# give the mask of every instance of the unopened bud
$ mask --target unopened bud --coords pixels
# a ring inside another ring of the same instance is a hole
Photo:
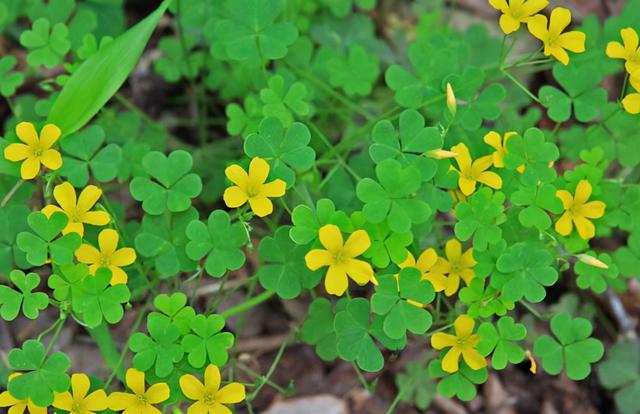
[[[532,374],[536,374],[537,372],[537,364],[535,359],[532,354],[530,350],[526,349],[525,354],[529,360],[531,364],[530,369],[529,369]]]
[[[455,116],[457,110],[457,106],[456,99],[453,89],[450,83],[446,83],[446,92],[447,106],[448,108],[450,113],[454,116]]]
[[[601,269],[608,269],[609,267],[607,264],[596,258],[592,256],[585,254],[577,254],[575,257],[582,262],[588,265]]]
[[[428,151],[427,150],[426,155],[430,158],[437,159],[437,160],[449,158],[452,158],[458,155],[458,153],[446,150],[440,149],[436,149]]]

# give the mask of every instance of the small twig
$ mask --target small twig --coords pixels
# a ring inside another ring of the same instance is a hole
[[[635,331],[635,322],[628,315],[618,295],[610,288],[606,290],[605,296],[608,302],[612,312],[617,322],[623,336],[633,340],[637,339],[637,335]]]

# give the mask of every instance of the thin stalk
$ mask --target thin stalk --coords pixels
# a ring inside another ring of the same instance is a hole
[[[225,319],[235,315],[243,313],[262,303],[266,301],[270,298],[275,295],[275,291],[271,290],[268,290],[260,294],[245,302],[233,307],[226,310],[221,313],[221,316]]]
[[[525,301],[520,299],[519,303],[535,316],[539,319],[545,321],[550,319],[550,317],[541,313],[531,305]]]
[[[273,362],[266,375],[261,378],[261,384],[248,396],[247,400],[253,400],[258,394],[264,385],[269,381],[281,359],[287,346],[293,335],[294,329],[285,339],[279,349]]]
[[[534,101],[542,105],[541,101],[525,86],[519,81],[510,73],[505,69],[502,69],[502,73],[506,76],[517,86]]]
[[[25,181],[23,179],[19,179],[14,185],[7,193],[2,200],[0,204],[0,208],[4,208],[22,185]]]

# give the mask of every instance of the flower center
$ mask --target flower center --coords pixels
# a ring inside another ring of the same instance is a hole
[[[214,404],[215,402],[215,394],[211,392],[207,392],[204,396],[203,400],[205,404],[210,406]]]
[[[449,273],[455,274],[459,274],[463,269],[463,268],[459,262],[452,262],[451,265],[451,272]]]
[[[69,219],[71,222],[78,223],[82,222],[82,218],[80,213],[76,211],[75,211],[70,214],[69,215]]]
[[[110,257],[102,255],[101,254],[99,262],[101,268],[102,267],[109,267],[110,265]]]
[[[41,157],[43,155],[44,151],[42,148],[36,148],[33,153],[34,157]]]
[[[137,401],[139,404],[140,405],[144,405],[148,404],[148,399],[146,395],[144,394],[136,394],[137,400]]]
[[[335,264],[342,264],[346,261],[348,257],[344,254],[343,250],[341,249],[334,254],[333,259]]]
[[[246,190],[247,196],[250,198],[256,197],[260,193],[260,189],[261,185],[249,185]]]
[[[79,402],[74,402],[71,407],[71,413],[81,413],[83,410],[82,404]]]
[[[463,346],[467,344],[468,338],[466,337],[457,337],[456,340],[456,344],[459,346]]]

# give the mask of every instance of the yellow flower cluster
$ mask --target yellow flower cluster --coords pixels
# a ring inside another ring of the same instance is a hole
[[[552,9],[549,20],[544,14],[539,14],[548,4],[548,0],[489,0],[490,4],[502,13],[499,23],[503,32],[508,35],[518,30],[522,24],[526,24],[529,32],[543,43],[545,56],[552,56],[566,66],[569,62],[568,50],[575,53],[581,53],[585,51],[586,34],[578,31],[565,32],[571,21],[571,11],[565,8],[559,7]]]
[[[612,41],[607,44],[606,52],[607,56],[611,58],[624,60],[625,64],[625,69],[629,78],[629,82],[631,86],[635,91],[626,95],[622,102],[624,109],[631,114],[636,114],[640,113],[640,55],[639,38],[637,32],[632,28],[628,27],[621,30],[620,32],[623,42]]]
[[[99,389],[89,393],[91,386],[89,377],[82,373],[73,374],[71,378],[71,390],[54,395],[53,407],[62,410],[75,414],[92,414],[109,409],[127,414],[162,414],[156,405],[168,400],[170,396],[170,387],[165,383],[156,383],[147,388],[144,373],[132,368],[126,371],[125,380],[129,392],[113,392],[108,397],[104,390]],[[191,374],[184,374],[179,381],[182,392],[190,400],[195,401],[188,410],[189,414],[218,414],[231,413],[227,405],[240,402],[245,399],[245,385],[234,382],[221,387],[221,377],[219,367],[210,364],[206,369],[204,375],[204,383]],[[23,401],[15,399],[7,390],[0,394],[0,407],[9,407],[9,414],[23,414],[26,408],[30,414],[44,414],[48,413],[48,407],[41,407],[34,404],[29,400]],[[10,381],[21,373],[15,373],[10,376]]]

